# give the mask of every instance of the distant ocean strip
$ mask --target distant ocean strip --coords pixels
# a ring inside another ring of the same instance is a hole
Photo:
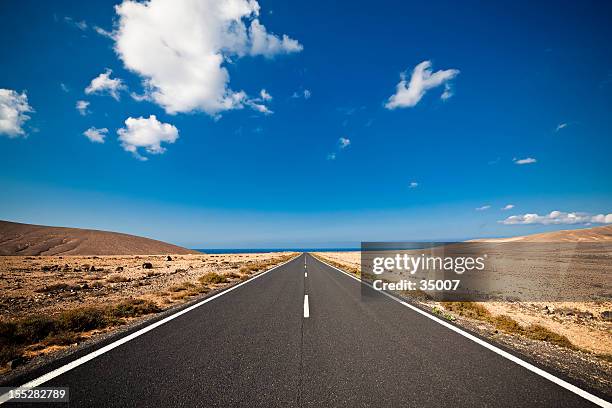
[[[287,252],[345,252],[360,251],[360,248],[268,248],[264,249],[260,248],[247,248],[231,249],[209,248],[204,249],[198,248],[194,248],[194,250],[209,254],[230,254],[253,253]]]

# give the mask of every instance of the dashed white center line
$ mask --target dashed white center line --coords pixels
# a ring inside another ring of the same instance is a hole
[[[307,273],[306,271],[304,276],[307,277],[308,276]]]
[[[309,316],[309,308],[308,295],[305,295],[304,298],[304,318],[308,318]]]

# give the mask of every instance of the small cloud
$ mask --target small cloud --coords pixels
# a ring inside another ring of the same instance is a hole
[[[548,214],[541,216],[536,213],[511,216],[499,222],[506,225],[528,225],[532,224],[551,225],[566,225],[583,224],[587,225],[592,224],[612,224],[612,214],[603,215],[603,214],[594,215],[586,213],[576,212],[571,212],[553,211]]]
[[[110,39],[114,39],[114,37],[113,33],[102,28],[98,26],[94,26],[93,29],[96,33],[102,36]]]
[[[560,123],[556,128],[555,132],[558,132],[563,129],[567,127],[568,125],[568,123]]]
[[[268,115],[275,113],[272,111],[266,106],[262,104],[254,102],[253,100],[248,100],[244,103],[255,111]]]
[[[65,83],[61,82],[63,83],[60,83],[60,87],[64,93],[65,92],[68,93],[70,91],[68,87]]]
[[[264,101],[270,101],[274,98],[264,89],[261,89],[260,94],[261,99]]]
[[[327,156],[327,160],[335,160],[336,158],[336,153],[329,153]]]
[[[152,154],[162,154],[166,151],[165,147],[161,146],[162,143],[174,143],[178,138],[179,133],[177,128],[171,124],[159,122],[154,114],[147,118],[142,117],[136,118],[129,117],[125,122],[125,128],[120,128],[117,132],[119,139],[124,150],[133,154],[135,158],[144,161],[149,160],[140,154],[138,148],[144,148],[147,153]]]
[[[419,183],[414,181],[412,181],[411,183],[410,181],[409,188],[412,189],[417,188],[419,185]]]
[[[27,95],[25,91],[20,94],[14,90],[6,89],[0,89],[0,134],[4,134],[11,138],[15,138],[21,136],[25,137],[27,135],[23,127],[26,121],[30,119],[29,113],[34,112],[33,108],[29,105]]]
[[[408,82],[405,72],[400,74],[400,81],[396,86],[396,92],[386,101],[385,108],[390,109],[413,107],[417,105],[427,91],[446,83],[456,77],[460,71],[456,69],[440,70],[434,73],[431,69],[431,61],[426,60],[417,65],[413,70],[410,80]],[[452,96],[449,87],[448,94],[445,89],[448,97]]]
[[[475,208],[476,211],[485,211],[491,208],[491,205],[483,205],[483,206]]]
[[[512,204],[508,204],[500,209],[503,211],[505,211],[513,209],[515,206]]]
[[[538,161],[534,158],[529,157],[522,159],[520,159],[514,158],[513,161],[515,164],[520,165],[532,164],[537,162]]]
[[[85,20],[79,21],[75,20],[72,18],[67,16],[63,18],[65,22],[77,28],[82,31],[86,31],[88,27],[88,26]]]
[[[495,165],[499,163],[500,162],[500,158],[499,157],[494,160],[489,161],[487,164],[490,165]]]
[[[88,109],[90,102],[83,100],[78,100],[76,103],[75,107],[79,113],[80,115],[84,116],[90,113]]]
[[[102,94],[107,93],[111,96],[116,100],[120,100],[119,92],[127,89],[122,80],[118,78],[111,78],[112,70],[107,68],[104,73],[102,73],[92,80],[89,86],[85,90],[85,94]]]
[[[342,137],[340,137],[338,142],[341,150],[342,149],[347,148],[351,143],[350,139]]]
[[[105,142],[105,138],[108,132],[108,128],[99,128],[91,127],[84,132],[83,131],[83,135],[87,137],[91,142],[96,143],[103,143]]]
[[[445,88],[443,93],[442,93],[441,98],[444,102],[445,101],[451,98],[454,94],[451,87],[447,82],[445,85]]]

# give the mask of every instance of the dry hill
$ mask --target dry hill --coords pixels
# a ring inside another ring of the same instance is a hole
[[[75,228],[55,227],[25,224],[5,221],[0,221],[0,255],[27,255],[31,256],[46,255],[146,255],[169,254],[190,254],[199,252],[193,250],[151,239],[121,233]]]

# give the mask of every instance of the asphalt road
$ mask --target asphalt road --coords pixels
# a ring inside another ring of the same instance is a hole
[[[293,261],[187,313],[47,382],[43,386],[67,386],[70,390],[70,406],[79,407],[351,407],[535,407],[574,407],[591,406],[588,401],[384,296],[374,293],[364,298],[359,283],[308,255],[302,255]],[[308,295],[308,318],[304,318],[304,295]]]

